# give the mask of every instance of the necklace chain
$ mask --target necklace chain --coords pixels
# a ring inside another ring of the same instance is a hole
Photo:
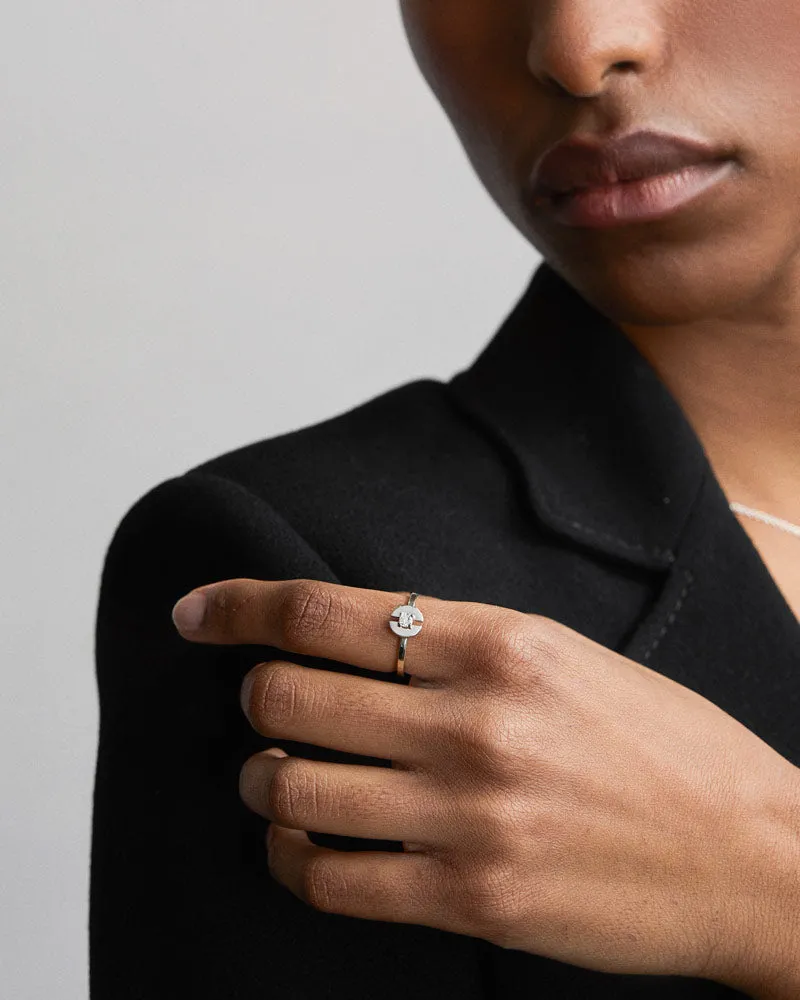
[[[785,531],[800,538],[800,526],[762,511],[751,508],[738,503],[732,502],[730,505],[730,509],[751,518],[773,526]]]

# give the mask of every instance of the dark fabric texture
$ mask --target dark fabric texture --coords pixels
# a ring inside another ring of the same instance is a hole
[[[472,364],[449,381],[414,380],[323,422],[230,451],[155,486],[127,510],[107,549],[97,609],[96,660],[101,722],[94,794],[90,899],[90,976],[92,1000],[274,1000],[371,1000],[624,998],[722,998],[742,995],[705,979],[601,973],[428,927],[364,920],[319,912],[300,901],[268,873],[264,843],[266,821],[248,810],[238,796],[238,772],[246,758],[272,744],[254,732],[238,707],[241,678],[256,663],[286,654],[269,646],[202,646],[182,640],[170,622],[173,603],[193,587],[228,578],[311,579],[488,603],[546,615],[706,696],[800,766],[800,625],[726,501],[698,439],[666,387],[624,334],[589,305],[546,264],[541,265],[507,319]],[[280,739],[287,752],[311,759],[391,766],[387,762]],[[346,850],[401,850],[402,844],[310,833],[313,842]],[[293,654],[295,662],[403,683],[397,676]],[[408,649],[408,671],[413,674],[413,640]]]

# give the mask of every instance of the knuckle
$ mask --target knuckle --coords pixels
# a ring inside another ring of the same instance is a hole
[[[308,801],[307,792],[311,779],[303,759],[288,757],[278,761],[269,784],[267,805],[270,813],[279,825],[299,828],[310,818],[304,804]]]
[[[298,671],[294,666],[282,661],[273,661],[262,669],[255,680],[251,697],[254,721],[259,732],[267,736],[280,734],[272,732],[273,728],[282,722],[292,718],[296,712],[298,699]]]
[[[493,673],[510,673],[521,667],[526,668],[530,662],[530,647],[527,624],[521,616],[516,614],[509,615],[501,614],[493,622],[484,635],[481,652],[484,663],[488,665]]]
[[[510,796],[515,796],[534,778],[538,764],[536,746],[537,734],[531,731],[530,720],[510,703],[503,712],[502,707],[479,710],[464,727],[455,747],[456,758],[462,763],[459,787],[466,787],[474,795],[488,794],[491,806],[497,804],[491,800],[494,794],[501,795],[500,806],[508,806]],[[481,798],[474,801],[480,808]]]
[[[468,756],[481,771],[488,770],[493,776],[494,781],[500,778],[506,771],[506,765],[518,760],[520,751],[519,742],[515,730],[512,707],[493,702],[480,708],[474,708],[470,715],[469,720],[462,723],[460,739]]]
[[[542,674],[557,655],[562,643],[559,624],[551,619],[537,614],[512,613],[499,615],[484,637],[482,658],[492,673],[529,679],[532,674]]]
[[[492,801],[485,804],[489,807],[482,810],[481,821],[481,842],[485,845],[486,856],[496,859],[511,858],[518,847],[520,827],[515,825],[512,810],[505,807],[503,801],[498,801],[498,797],[493,797]]]
[[[492,787],[488,789],[464,789],[459,799],[459,811],[465,827],[475,831],[471,847],[476,858],[491,859],[493,864],[499,864],[506,860],[511,862],[518,857],[521,831],[527,839],[529,833],[525,808],[519,801],[519,792],[510,788]]]
[[[563,651],[568,630],[562,623],[543,615],[530,613],[525,616],[528,621],[528,642],[535,655],[547,657],[552,660]]]
[[[279,614],[280,631],[287,648],[301,648],[313,643],[329,630],[336,620],[337,613],[332,592],[329,587],[319,581],[300,579],[292,582],[287,588],[280,607]]]
[[[521,910],[519,880],[507,866],[500,864],[484,864],[475,867],[467,878],[460,880],[461,889],[458,907],[463,921],[478,930],[480,937],[504,946],[513,928],[518,925]]]
[[[302,882],[302,889],[305,900],[312,908],[324,912],[335,912],[337,908],[341,906],[345,890],[340,876],[335,867],[332,866],[327,857],[315,857],[308,862],[303,873]]]

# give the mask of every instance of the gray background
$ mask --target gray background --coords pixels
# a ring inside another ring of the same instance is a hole
[[[490,202],[408,52],[395,0],[273,2],[7,1],[0,13],[0,187],[2,198],[0,297],[3,508],[1,522],[3,664],[0,727],[0,980],[4,997],[70,1000],[86,996],[89,832],[98,718],[93,659],[93,631],[100,571],[107,544],[125,511],[150,487],[217,453],[322,419],[414,377],[446,377],[468,364],[496,329],[541,259]]]

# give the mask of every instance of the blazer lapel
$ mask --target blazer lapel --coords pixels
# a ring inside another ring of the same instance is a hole
[[[619,640],[617,651],[708,697],[792,761],[800,766],[800,625],[751,540],[734,515],[697,436],[680,407],[654,369],[619,328],[590,305],[545,262],[500,329],[470,367],[456,374],[448,385],[455,401],[487,426],[523,476],[531,515],[542,527],[615,562],[663,572],[663,585],[653,605]]]
[[[747,727],[795,765],[800,766],[800,624],[749,537],[731,511],[719,483],[709,469],[689,518],[678,551],[658,600],[619,651],[703,695]]]

